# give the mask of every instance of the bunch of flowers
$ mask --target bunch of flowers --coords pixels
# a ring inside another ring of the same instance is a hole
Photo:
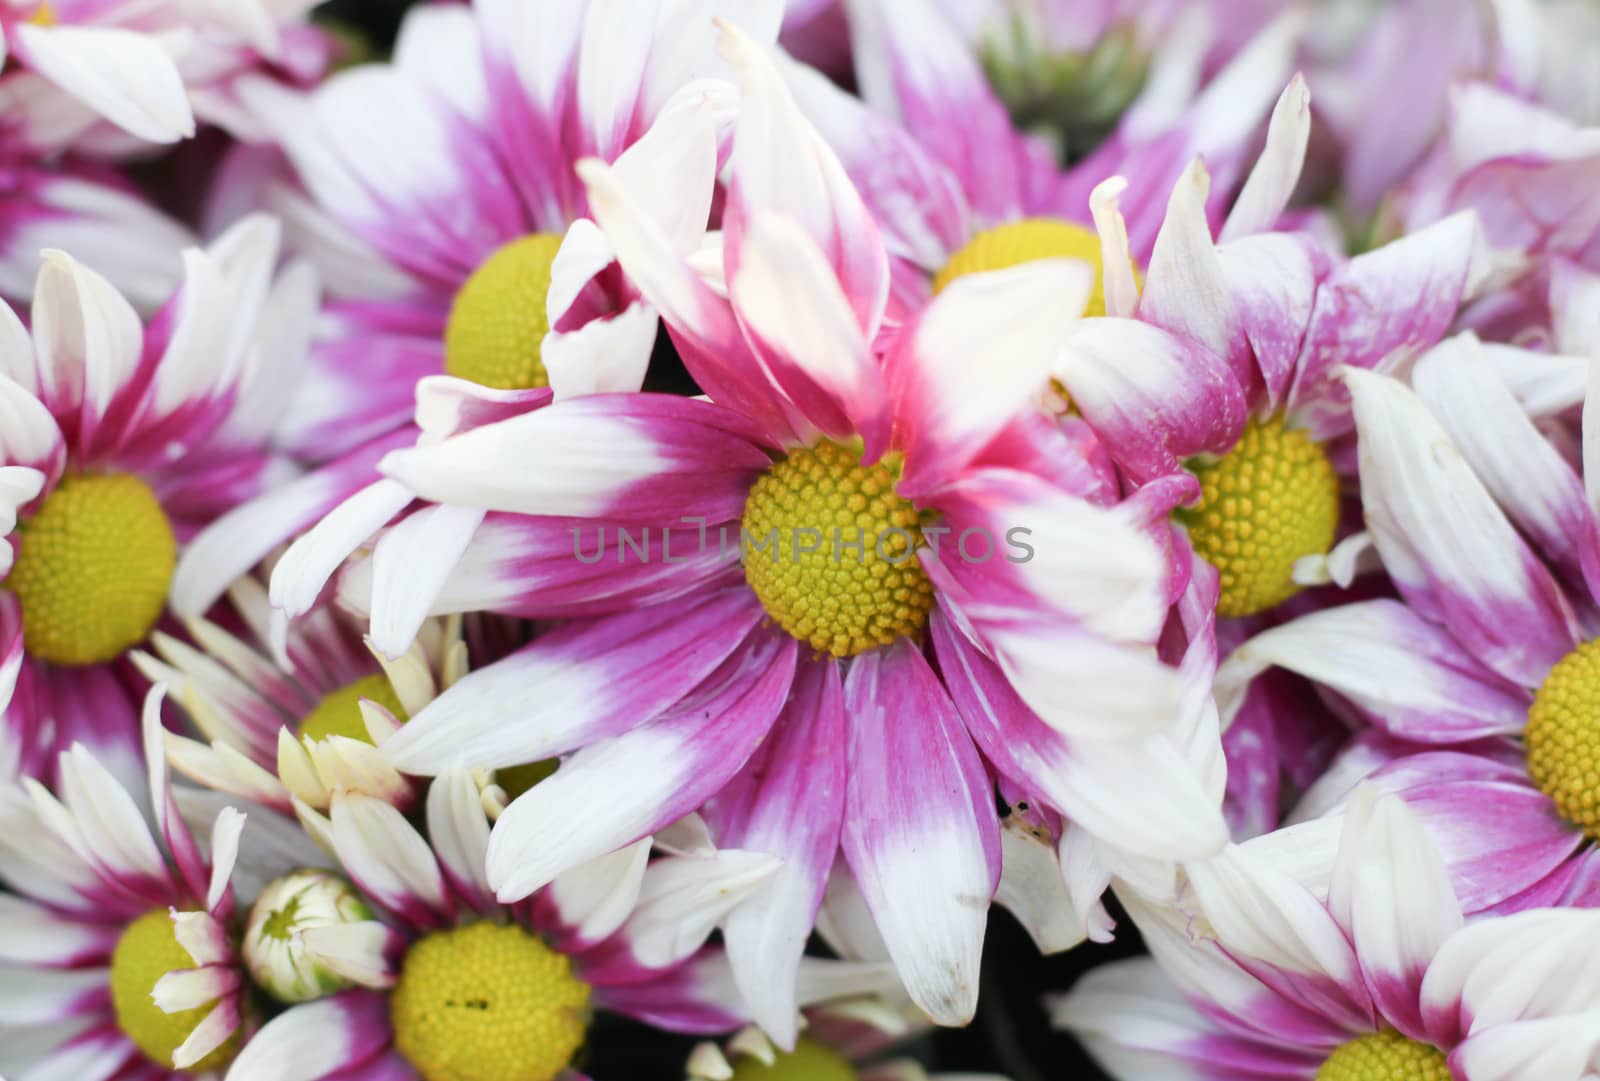
[[[1118,1081],[1596,1081],[1600,1076],[1600,190],[1600,14],[1581,0],[1347,4],[1326,0],[538,0],[0,0],[0,1077],[18,1081],[911,1081],[1105,1075]],[[1038,979],[1028,954],[1069,954],[1072,977]]]

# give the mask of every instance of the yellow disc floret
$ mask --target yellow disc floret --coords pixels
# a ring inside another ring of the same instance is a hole
[[[1303,431],[1287,428],[1281,417],[1248,424],[1236,447],[1221,458],[1191,461],[1189,465],[1202,484],[1202,497],[1195,507],[1178,511],[1197,553],[1219,569],[1221,584],[1218,613],[1235,618],[1262,612],[1289,598],[1300,589],[1291,577],[1297,559],[1327,553],[1335,538],[1340,511],[1338,478],[1324,450]]]
[[[113,952],[110,970],[111,997],[118,1027],[140,1051],[154,1063],[171,1069],[175,1052],[213,1008],[212,1003],[177,1013],[166,1013],[153,1001],[152,992],[157,982],[168,973],[197,968],[195,961],[176,939],[170,913],[164,908],[141,915],[123,932]],[[237,1034],[189,1069],[198,1074],[223,1067],[234,1057],[239,1043]]]
[[[797,1043],[793,1053],[779,1053],[771,1066],[754,1057],[742,1057],[736,1065],[730,1081],[856,1081],[858,1074],[849,1061],[837,1052],[809,1038],[802,1038]]]
[[[979,233],[954,254],[934,278],[933,289],[935,295],[957,278],[967,274],[1005,269],[1042,259],[1069,258],[1090,264],[1094,269],[1094,287],[1082,315],[1086,317],[1106,315],[1100,242],[1096,232],[1079,225],[1048,218],[1033,218],[1004,224]]]
[[[1339,1046],[1318,1070],[1315,1081],[1451,1081],[1452,1077],[1445,1054],[1431,1045],[1410,1039],[1391,1029],[1349,1041]]]
[[[390,1004],[397,1048],[426,1081],[552,1081],[566,1069],[582,1045],[590,1016],[590,988],[573,974],[571,961],[522,927],[482,922],[429,935],[408,950]]]
[[[1585,642],[1554,665],[1537,692],[1528,715],[1525,736],[1529,771],[1536,785],[1552,799],[1561,815],[1595,840],[1600,840],[1600,640]]]
[[[851,656],[921,632],[932,603],[933,589],[915,554],[923,540],[917,508],[895,492],[899,465],[889,459],[863,466],[860,450],[828,442],[796,450],[773,464],[748,494],[742,520],[745,577],[771,618],[793,636],[837,657]]]
[[[541,344],[549,328],[546,303],[551,281],[551,266],[563,238],[549,234],[536,234],[518,239],[498,249],[473,272],[454,299],[445,334],[445,366],[448,373],[495,389],[529,389],[549,385],[541,354]]]
[[[334,735],[346,737],[368,743],[372,742],[359,706],[360,699],[367,699],[386,708],[399,721],[404,722],[408,716],[387,676],[381,672],[359,679],[325,696],[312,711],[300,721],[298,733],[302,740],[320,740]]]
[[[2,584],[16,593],[22,608],[25,646],[30,654],[56,664],[79,665],[107,662],[144,639],[163,611],[176,560],[176,538],[155,493],[139,478],[125,474],[66,476],[46,498],[37,513],[20,525],[20,552],[9,577]]]

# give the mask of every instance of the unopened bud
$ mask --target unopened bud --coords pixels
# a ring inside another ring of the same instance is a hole
[[[302,935],[306,930],[373,920],[373,911],[349,883],[333,873],[310,869],[293,872],[270,883],[260,894],[250,912],[242,944],[245,963],[255,983],[274,998],[286,1003],[304,1002],[330,995],[352,984],[307,954]]]

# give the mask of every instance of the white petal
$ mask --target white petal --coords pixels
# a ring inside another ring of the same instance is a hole
[[[29,66],[133,135],[152,142],[171,143],[194,135],[195,123],[181,77],[172,57],[151,36],[120,28],[92,26],[36,26],[25,23],[16,28],[18,49]]]
[[[401,911],[414,910],[418,903],[434,913],[449,910],[445,884],[429,845],[394,807],[384,802],[356,794],[335,795],[331,815],[333,840],[343,863],[364,891],[391,908]]]
[[[41,395],[63,413],[83,401],[97,420],[135,372],[143,346],[143,328],[135,311],[110,283],[64,253],[48,249],[44,254],[33,306],[33,330],[38,357]]]
[[[1311,129],[1311,96],[1303,75],[1296,74],[1280,97],[1270,120],[1266,146],[1239,195],[1217,239],[1222,242],[1270,229],[1283,211],[1298,182],[1303,165]]]
[[[493,895],[486,878],[485,865],[490,829],[477,788],[468,770],[452,770],[442,774],[433,781],[428,792],[426,810],[429,837],[440,862],[458,882],[476,890],[476,899],[489,903]]]
[[[373,595],[371,634],[374,646],[390,659],[407,652],[431,611],[440,590],[473,537],[486,512],[475,508],[442,506],[422,509],[394,526],[379,539],[373,554]]]
[[[275,566],[271,584],[272,605],[293,616],[309,611],[331,575],[349,555],[411,501],[413,495],[402,485],[387,479],[376,481],[342,503],[294,543]]]
[[[702,945],[725,915],[778,869],[782,861],[765,853],[724,849],[709,859],[673,857],[653,863],[645,874],[635,910],[624,929],[636,958],[647,967],[664,968],[689,956]]]
[[[564,921],[571,926],[578,943],[595,943],[605,939],[622,926],[637,902],[650,854],[651,838],[646,838],[634,844],[580,865],[558,876],[547,888],[546,895],[553,902]]]
[[[1356,958],[1343,932],[1325,909],[1309,891],[1278,868],[1266,863],[1256,852],[1233,845],[1215,858],[1188,866],[1189,876],[1200,908],[1220,942],[1228,950],[1297,973],[1328,976],[1340,984],[1356,979]]]
[[[1126,223],[1118,206],[1118,198],[1129,184],[1121,176],[1108,178],[1093,189],[1089,200],[1091,212],[1101,244],[1101,257],[1106,312],[1107,316],[1131,318],[1136,312],[1139,296],[1139,289],[1130,254]]]

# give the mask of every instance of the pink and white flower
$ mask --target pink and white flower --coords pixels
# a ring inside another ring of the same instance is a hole
[[[432,782],[426,800],[426,838],[390,804],[357,794],[336,793],[328,818],[303,810],[350,878],[377,911],[377,918],[307,930],[300,941],[307,957],[356,986],[352,990],[290,1008],[260,1029],[230,1068],[227,1081],[338,1076],[402,1079],[439,1076],[453,1068],[547,1081],[580,1081],[582,1075],[566,1066],[582,1045],[593,1008],[616,1012],[678,1032],[714,1033],[732,1030],[746,1021],[720,950],[704,943],[726,911],[776,870],[777,859],[754,851],[698,851],[651,860],[652,838],[566,872],[538,893],[516,903],[500,904],[483,874],[490,829],[479,788],[468,771],[446,770]],[[870,991],[882,984],[882,969],[818,961],[809,966],[804,1000]],[[473,1028],[472,1009],[481,1002],[486,1027]]]
[[[386,459],[384,472],[427,500],[490,513],[438,594],[439,608],[487,608],[564,621],[515,655],[465,678],[382,746],[405,772],[506,765],[562,755],[562,769],[507,808],[489,846],[489,880],[503,899],[523,898],[577,864],[620,848],[703,805],[719,844],[775,852],[784,870],[730,920],[726,933],[734,971],[760,1022],[782,1044],[793,1043],[793,976],[837,853],[842,851],[912,996],[937,1022],[963,1023],[973,1010],[987,903],[1002,880],[1002,836],[985,759],[1022,794],[1082,828],[1068,831],[1091,869],[1114,853],[1158,863],[1214,850],[1223,840],[1215,724],[1203,688],[1210,680],[1208,579],[1164,551],[1174,487],[1155,484],[1126,502],[1087,428],[1037,411],[1058,344],[1093,284],[1089,267],[1054,261],[956,280],[908,325],[885,324],[890,261],[866,207],[757,44],[729,27],[723,45],[744,82],[722,231],[721,289],[707,283],[651,218],[649,192],[624,171],[583,162],[590,203],[623,267],[658,309],[709,402],[648,393],[590,395],[556,402]],[[798,540],[844,521],[857,527],[861,557],[805,560]],[[650,532],[633,558],[592,557],[595,540]],[[1162,655],[1155,648],[1176,598],[1184,600]],[[776,547],[740,558],[743,532]],[[1022,527],[1034,552],[1003,549]],[[1160,801],[1126,802],[1130,784]],[[1090,910],[1108,874],[1085,890]],[[926,538],[947,535],[941,558]]]
[[[981,60],[984,11],[1003,21],[994,3],[941,4],[934,0],[888,4],[847,2],[861,99],[846,94],[814,72],[791,64],[784,72],[803,109],[831,144],[879,225],[894,265],[894,314],[902,304],[914,309],[963,269],[994,269],[1043,256],[1092,259],[1099,254],[1091,232],[1090,194],[1096,185],[1117,173],[1131,178],[1130,231],[1134,255],[1147,258],[1161,220],[1164,194],[1196,155],[1203,155],[1218,181],[1211,212],[1218,215],[1244,171],[1245,155],[1278,90],[1290,75],[1298,17],[1291,13],[1265,28],[1202,88],[1200,67],[1210,39],[1204,16],[1170,38],[1172,56],[1157,59],[1154,77],[1105,141],[1077,163],[1063,168],[1053,141],[1018,127],[986,74]],[[1093,32],[1094,14],[1075,10],[1071,19],[1042,16]],[[1099,310],[1098,289],[1087,307]]]
[[[1112,1076],[1133,1081],[1159,1077],[1182,1081],[1403,1077],[1429,1081],[1583,1081],[1600,1068],[1600,989],[1592,975],[1600,964],[1600,911],[1544,908],[1465,924],[1439,851],[1415,814],[1398,799],[1368,787],[1353,798],[1332,860],[1306,859],[1288,830],[1233,847],[1211,862],[1191,867],[1187,911],[1138,908],[1139,922],[1155,958],[1117,962],[1088,973],[1055,1008],[1056,1021],[1082,1039]]]
[[[235,577],[358,493],[309,543],[343,547],[322,575],[407,507],[410,500],[371,468],[382,453],[417,440],[412,412],[421,380],[447,372],[507,392],[553,387],[558,396],[639,389],[660,325],[653,307],[617,265],[610,245],[594,224],[573,163],[596,156],[652,187],[652,215],[681,255],[698,249],[709,220],[719,164],[718,141],[734,105],[714,55],[712,15],[727,6],[767,41],[777,33],[777,8],[699,0],[552,1],[535,10],[517,0],[481,0],[473,5],[417,5],[406,18],[392,63],[351,68],[304,95],[257,80],[244,93],[292,160],[301,189],[281,183],[269,188],[269,203],[285,218],[295,243],[322,269],[332,299],[285,437],[303,459],[321,467],[260,502],[241,507],[200,542],[205,555],[180,567],[174,605],[185,615],[199,615]],[[465,544],[475,524],[461,515],[432,515],[432,533],[443,549]],[[295,616],[311,601],[277,594],[273,602]],[[403,651],[410,639],[384,637],[386,652]]]
[[[0,102],[4,103],[6,136],[42,155],[73,148],[103,154],[125,154],[151,144],[174,143],[196,134],[196,119],[220,123],[247,137],[257,132],[234,98],[234,83],[246,73],[266,72],[291,82],[308,82],[320,76],[334,53],[331,41],[307,23],[311,0],[155,0],[6,0],[0,7],[0,62],[8,65],[0,81]]]
[[[106,280],[61,252],[46,252],[35,295],[30,330],[8,306],[0,310],[0,582],[0,649],[15,693],[4,715],[6,757],[20,747],[26,761],[0,761],[7,771],[54,762],[53,749],[84,741],[111,761],[131,747],[135,709],[119,661],[161,619],[178,547],[214,517],[257,492],[278,474],[269,434],[285,403],[317,299],[314,275],[300,265],[274,275],[279,233],[269,220],[252,217],[221,237],[206,251],[188,250],[184,287],[146,324]]]
[[[1306,814],[1336,804],[1363,773],[1406,798],[1440,841],[1466,911],[1576,902],[1600,889],[1600,795],[1595,788],[1597,742],[1586,673],[1597,625],[1597,530],[1593,504],[1594,468],[1579,465],[1535,426],[1489,359],[1491,348],[1464,334],[1441,345],[1415,366],[1412,390],[1388,376],[1351,370],[1342,375],[1353,396],[1362,460],[1362,495],[1370,535],[1401,597],[1327,609],[1266,632],[1239,649],[1218,674],[1225,717],[1255,674],[1276,665],[1312,679],[1373,729],[1336,763]],[[1590,463],[1597,431],[1588,399],[1579,459]]]
[[[1352,259],[1314,232],[1276,228],[1300,176],[1311,127],[1310,93],[1297,76],[1279,97],[1263,151],[1230,214],[1214,236],[1205,214],[1210,177],[1197,159],[1174,187],[1143,284],[1132,271],[1120,202],[1125,187],[1118,178],[1099,186],[1092,197],[1103,252],[1105,316],[1081,319],[1065,336],[1055,375],[1063,391],[1123,472],[1138,482],[1186,468],[1200,483],[1196,500],[1176,513],[1190,546],[1220,571],[1219,631],[1225,651],[1278,618],[1326,603],[1326,597],[1300,590],[1330,583],[1346,586],[1373,563],[1353,495],[1357,475],[1350,401],[1334,369],[1399,368],[1439,340],[1488,275],[1489,261],[1481,232],[1471,213],[1462,213]],[[1307,784],[1330,750],[1318,716],[1298,700],[1276,702],[1265,693],[1251,697],[1230,732],[1230,814],[1236,829],[1252,834],[1277,824],[1281,768]]]
[[[81,743],[61,752],[54,792],[32,779],[0,782],[0,879],[12,892],[0,896],[0,983],[7,1006],[0,1024],[0,1069],[19,1081],[63,1077],[94,1081],[201,1077],[232,1055],[245,1022],[245,983],[231,931],[235,900],[231,878],[246,816],[228,807],[220,811],[209,833],[209,854],[203,853],[178,810],[162,753],[159,713],[163,689],[157,686],[145,702],[141,785],[130,790]]]

